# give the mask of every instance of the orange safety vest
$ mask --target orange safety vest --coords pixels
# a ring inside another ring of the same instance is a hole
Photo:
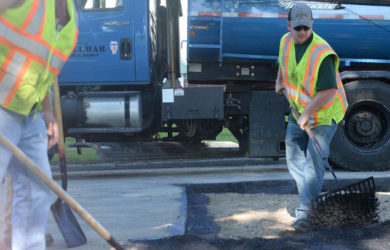
[[[321,125],[331,125],[333,120],[338,124],[343,118],[348,105],[343,85],[338,71],[339,63],[339,58],[327,42],[313,32],[313,39],[298,65],[296,64],[295,49],[293,38],[290,33],[285,34],[281,39],[279,55],[279,62],[282,74],[282,81],[290,101],[297,108],[299,113],[302,113],[306,107],[312,100],[315,96],[317,92],[317,82],[319,69],[322,62],[328,55],[333,55],[335,62],[337,88],[336,95],[310,117],[309,123],[312,128]],[[297,119],[294,114],[295,119]]]
[[[66,25],[59,31],[57,32],[55,16],[55,0],[25,0],[23,4],[16,8],[10,8],[1,13],[0,18],[0,105],[5,108],[14,112],[24,115],[28,115],[33,107],[37,104],[37,111],[41,110],[41,102],[49,92],[50,86],[55,80],[69,57],[73,51],[77,41],[78,30],[77,28],[76,11],[73,4],[73,0],[67,0],[68,11],[70,19]]]

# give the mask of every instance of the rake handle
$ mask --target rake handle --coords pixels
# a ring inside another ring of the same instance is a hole
[[[29,159],[27,155],[23,152],[4,136],[0,133],[0,142],[9,150],[29,169],[51,189],[55,193],[64,201],[75,211],[104,239],[112,246],[118,250],[122,250],[123,248],[109,232],[97,221],[93,217],[75,200],[66,192],[54,181],[50,178],[42,171],[40,170],[38,166]]]
[[[313,133],[308,124],[304,128],[305,131],[309,137],[313,145],[316,149],[317,151],[320,155],[324,163],[330,171],[336,181],[337,183],[338,181],[338,179],[333,169],[330,165],[328,161],[328,159],[325,155],[319,143]]]

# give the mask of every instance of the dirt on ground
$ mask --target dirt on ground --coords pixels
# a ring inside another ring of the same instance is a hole
[[[213,217],[220,229],[218,233],[218,238],[229,239],[252,238],[260,237],[268,239],[279,238],[293,231],[291,224],[295,218],[293,209],[299,205],[298,195],[290,195],[282,194],[278,195],[272,194],[245,194],[229,193],[217,194],[207,194],[209,201],[207,208],[209,216]],[[379,223],[390,220],[390,212],[388,208],[390,199],[390,192],[377,192],[377,196],[379,201]]]
[[[294,211],[298,204],[298,197],[293,180],[281,181],[270,181],[222,184],[192,185],[187,187],[187,222],[185,235],[150,241],[133,242],[127,245],[127,249],[274,249],[390,249],[390,179],[376,179],[376,194],[379,201],[378,216],[378,223],[367,225],[346,225],[317,228],[311,231],[303,233],[297,233],[290,227],[294,217]],[[333,181],[329,181],[324,184],[325,191],[334,186]],[[357,180],[342,181],[346,184],[351,183]]]

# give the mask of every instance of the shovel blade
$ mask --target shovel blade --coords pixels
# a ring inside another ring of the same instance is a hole
[[[57,200],[51,207],[52,214],[65,240],[66,244],[69,248],[76,247],[87,243],[87,239],[73,213],[69,206],[61,200]]]

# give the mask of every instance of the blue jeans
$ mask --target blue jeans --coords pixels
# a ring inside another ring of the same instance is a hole
[[[286,158],[289,171],[296,183],[299,195],[300,206],[295,210],[297,219],[306,217],[308,212],[311,210],[311,199],[317,197],[321,192],[325,170],[325,166],[321,156],[309,141],[309,139],[305,131],[301,130],[294,118],[290,114],[286,135]],[[331,126],[317,126],[312,130],[326,157],[329,157],[329,145],[337,129],[337,125],[334,121]]]
[[[54,199],[53,194],[47,186],[42,182],[18,160],[14,157],[12,153],[8,150],[0,143],[0,180],[2,180],[6,170],[10,173],[14,182],[14,193],[12,211],[12,250],[40,250],[45,249],[45,232],[50,206]],[[27,117],[8,111],[0,107],[0,133],[9,139],[12,143],[18,147],[47,175],[51,178],[51,171],[47,153],[47,134],[44,122],[40,114],[34,119],[32,113]]]

